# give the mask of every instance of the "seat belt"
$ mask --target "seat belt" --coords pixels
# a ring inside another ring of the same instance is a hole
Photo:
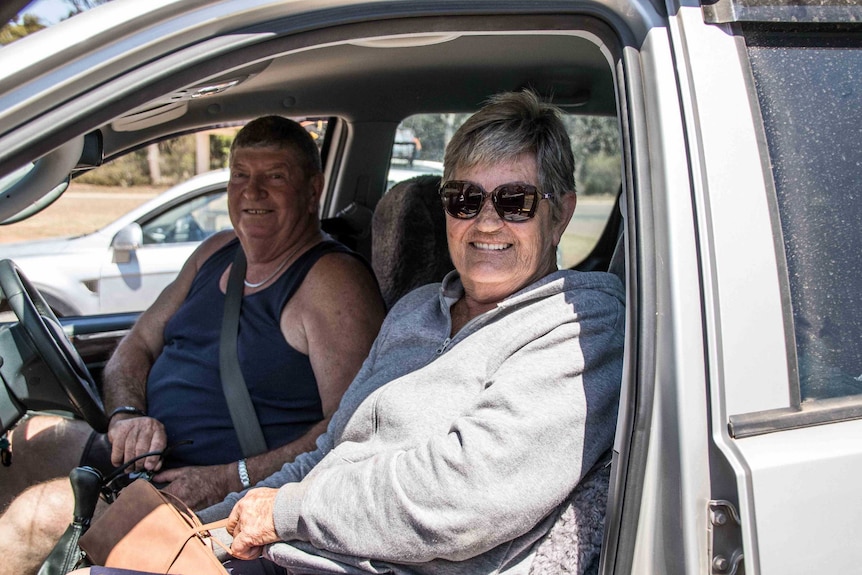
[[[233,425],[237,433],[241,449],[244,457],[250,457],[268,451],[264,436],[240,368],[237,351],[237,334],[239,326],[239,315],[242,302],[243,284],[246,268],[246,259],[241,245],[239,245],[227,283],[219,353],[221,382]]]

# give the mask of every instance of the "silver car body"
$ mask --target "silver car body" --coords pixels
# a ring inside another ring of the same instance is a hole
[[[598,47],[612,71],[625,151],[623,195],[628,299],[627,351],[601,574],[794,574],[859,572],[862,554],[854,529],[862,510],[857,484],[862,474],[862,410],[859,396],[800,402],[783,261],[758,106],[744,47],[734,22],[713,17],[710,12],[729,3],[628,0],[501,2],[211,0],[117,0],[0,50],[0,176],[51,151],[59,171],[80,153],[80,137],[88,130],[149,101],[154,93],[174,93],[183,75],[198,66],[192,85],[205,87],[200,69],[211,70],[213,81],[231,80],[230,70],[213,67],[213,60],[236,58],[237,79],[254,85],[254,60],[239,57],[281,37],[285,53],[301,54],[323,49],[433,45],[457,37],[496,35],[515,43],[520,35],[584,40]],[[330,216],[350,202],[354,187],[371,147],[353,150],[344,170],[330,165],[330,197],[321,209]],[[375,125],[356,122],[350,135],[372,143]],[[506,13],[521,19],[524,28],[497,26],[493,17]],[[315,106],[281,93],[287,112],[294,104],[311,113]],[[297,74],[326,88],[328,79],[306,69]],[[576,27],[582,15],[601,22],[601,26]],[[387,165],[362,174],[383,181]],[[394,122],[381,146],[392,149]],[[15,210],[0,202],[0,217],[9,217]]]
[[[0,259],[9,258],[17,264],[56,312],[64,316],[140,311],[150,305],[167,284],[172,281],[200,241],[184,241],[153,243],[137,240],[141,235],[141,226],[171,208],[202,195],[227,188],[227,170],[218,170],[197,176],[164,192],[95,232],[75,237],[63,237],[16,243],[0,244]]]

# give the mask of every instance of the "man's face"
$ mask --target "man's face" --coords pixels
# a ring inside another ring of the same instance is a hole
[[[277,251],[284,249],[299,238],[309,225],[317,222],[317,213],[322,184],[321,176],[306,178],[296,151],[292,148],[265,147],[237,148],[231,155],[228,189],[228,202],[230,217],[238,236],[246,247],[246,242],[258,242]]]

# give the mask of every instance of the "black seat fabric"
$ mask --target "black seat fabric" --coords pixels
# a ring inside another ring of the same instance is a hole
[[[446,237],[445,218],[439,197],[440,176],[422,175],[396,184],[381,198],[376,207],[372,221],[372,266],[377,277],[387,307],[391,307],[400,297],[415,288],[429,283],[438,282],[454,267],[450,259]]]

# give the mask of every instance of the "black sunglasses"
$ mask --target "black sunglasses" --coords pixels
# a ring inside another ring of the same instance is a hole
[[[481,210],[486,198],[490,195],[495,209],[499,216],[504,220],[510,222],[520,222],[528,220],[534,216],[539,200],[550,198],[554,194],[539,192],[535,186],[523,183],[507,183],[499,186],[489,193],[478,184],[469,181],[451,180],[442,184],[440,191],[441,200],[446,211],[453,217],[460,219],[470,219],[476,217]]]

